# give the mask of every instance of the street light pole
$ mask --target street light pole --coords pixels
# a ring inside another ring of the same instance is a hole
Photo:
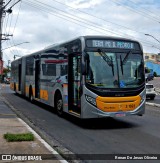
[[[3,49],[1,51],[8,49],[12,47],[13,47],[26,43],[30,43],[28,42],[24,42],[17,44]]]
[[[19,55],[14,55],[14,59],[15,61],[16,57],[22,57]]]
[[[144,34],[147,36],[149,36],[153,38],[160,43],[160,41],[153,36],[149,34]]]

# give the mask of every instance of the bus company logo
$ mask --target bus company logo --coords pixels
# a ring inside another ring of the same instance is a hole
[[[2,155],[2,161],[11,161],[11,155]]]

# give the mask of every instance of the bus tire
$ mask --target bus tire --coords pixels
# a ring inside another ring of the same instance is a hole
[[[30,86],[29,95],[29,100],[32,104],[33,102],[33,97],[32,88]]]
[[[62,97],[60,93],[59,92],[56,96],[55,104],[57,112],[58,115],[61,116],[63,115],[63,104]]]

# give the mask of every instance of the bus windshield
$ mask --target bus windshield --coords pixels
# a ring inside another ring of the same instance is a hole
[[[134,88],[138,87],[142,84],[143,84],[145,80],[144,73],[144,68],[143,55],[140,53],[135,53],[130,51],[128,52],[121,52],[123,53],[117,52],[112,52],[102,51],[100,50],[96,52],[87,52],[88,56],[87,61],[88,66],[87,67],[86,83],[94,87],[105,88]]]

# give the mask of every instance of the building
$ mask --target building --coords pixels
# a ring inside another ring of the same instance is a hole
[[[144,53],[145,61],[145,62],[148,61],[152,61],[156,63],[160,64],[160,54],[159,52],[157,56],[157,54],[149,53]]]
[[[144,53],[145,63],[145,67],[149,68],[150,69],[154,72],[156,72],[159,77],[160,75],[160,52],[157,56],[157,54],[149,53]]]

